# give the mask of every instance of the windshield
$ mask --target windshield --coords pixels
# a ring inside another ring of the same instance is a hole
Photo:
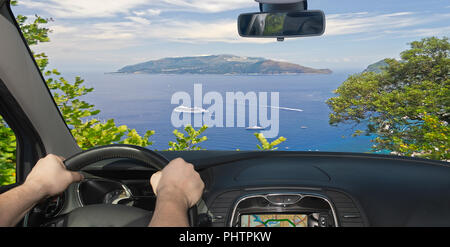
[[[259,11],[259,5],[252,0],[222,1],[199,0],[191,1],[77,1],[73,0],[23,1],[12,1],[14,13],[67,123],[78,143],[84,149],[115,143],[133,144],[159,150],[255,150],[355,152],[414,156],[449,161],[449,53],[449,4],[444,1],[412,0],[407,4],[396,1],[361,1],[309,0],[307,9],[324,11],[327,26],[323,35],[314,37],[286,38],[282,43],[275,38],[240,38],[237,28],[237,18],[242,13]]]

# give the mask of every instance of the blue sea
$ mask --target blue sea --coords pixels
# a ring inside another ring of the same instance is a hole
[[[114,118],[119,125],[125,124],[135,129],[142,135],[148,130],[155,130],[156,134],[150,138],[155,143],[151,148],[161,150],[168,148],[168,142],[176,140],[172,133],[175,128],[171,124],[171,113],[178,105],[171,104],[171,97],[175,92],[184,91],[189,93],[193,99],[194,84],[202,84],[203,94],[212,91],[219,92],[225,98],[226,92],[279,92],[280,98],[279,106],[284,109],[279,109],[279,136],[285,136],[288,140],[279,146],[279,150],[330,151],[347,152],[368,152],[371,148],[370,136],[351,137],[351,133],[355,130],[353,125],[345,125],[337,127],[330,126],[328,120],[330,111],[325,101],[334,95],[333,92],[351,73],[340,72],[327,75],[316,74],[259,76],[225,75],[162,75],[93,73],[77,74],[87,81],[85,85],[96,88],[93,92],[87,95],[83,99],[96,106],[101,112],[98,117],[103,120]],[[258,142],[252,131],[245,128],[213,128],[207,129],[204,134],[209,138],[201,146],[206,149],[213,150],[256,150]],[[202,107],[207,110],[208,105]]]

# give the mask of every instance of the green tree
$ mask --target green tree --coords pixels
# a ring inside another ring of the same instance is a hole
[[[449,158],[448,154],[449,150],[449,146],[450,128],[442,123],[437,117],[425,113],[422,118],[423,125],[415,126],[412,127],[413,131],[416,132],[417,136],[420,137],[421,141],[407,142],[399,138],[395,137],[393,138],[393,142],[399,152],[399,153],[410,156],[416,156],[416,155],[432,159],[443,160],[448,160]],[[427,150],[427,152],[423,151]]]
[[[285,14],[277,14],[273,13],[266,16],[265,20],[264,24],[265,23],[263,34],[266,35],[282,34],[283,33],[283,29],[285,18]]]
[[[169,146],[171,147],[167,150],[172,151],[183,151],[198,150],[202,150],[202,149],[198,144],[207,140],[206,136],[199,137],[208,127],[205,125],[198,130],[195,130],[191,125],[187,125],[186,127],[185,125],[184,131],[186,132],[187,136],[184,134],[175,129],[173,133],[176,138],[176,142],[169,141]]]
[[[11,184],[15,182],[15,174],[16,154],[15,149],[16,151],[16,138],[13,131],[6,125],[0,116],[0,185]]]
[[[450,160],[450,143],[448,137],[450,125],[448,126],[450,115],[450,80],[449,76],[450,62],[449,54],[450,44],[447,37],[441,38],[431,37],[410,43],[410,49],[401,53],[401,60],[389,59],[384,60],[388,65],[384,68],[382,73],[367,72],[350,76],[334,93],[338,95],[326,101],[332,111],[329,121],[331,125],[346,124],[362,125],[367,128],[355,130],[354,136],[363,134],[377,136],[373,141],[373,151],[387,150],[400,155],[415,156],[443,160]]]
[[[274,141],[269,143],[268,141],[262,133],[254,133],[254,134],[261,145],[258,145],[257,143],[257,147],[259,150],[268,151],[273,151],[279,149],[276,146],[287,140],[285,137],[280,137],[275,140]]]

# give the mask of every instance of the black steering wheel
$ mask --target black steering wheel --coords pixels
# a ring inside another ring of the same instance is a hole
[[[128,226],[142,227],[148,225],[152,217],[153,213],[139,208],[122,205],[116,205],[100,204],[98,205],[91,205],[78,208],[69,213],[64,219],[64,223],[62,225],[70,227],[79,226],[117,226],[121,227]],[[74,171],[78,171],[87,166],[96,162],[109,159],[124,158],[132,159],[141,162],[150,168],[161,170],[170,162],[165,157],[155,152],[142,147],[122,144],[111,145],[94,148],[77,154],[65,160],[64,162],[68,170]],[[197,210],[195,206],[189,210],[189,219],[191,227],[195,225]]]

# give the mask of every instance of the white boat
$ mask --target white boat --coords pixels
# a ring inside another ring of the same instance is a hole
[[[303,129],[307,129],[309,127],[305,126],[302,126],[299,128]]]
[[[194,107],[192,108],[184,106],[179,106],[174,109],[175,112],[188,113],[198,114],[201,113],[207,113],[208,111],[202,108],[198,107]]]
[[[261,130],[266,128],[259,126],[251,126],[253,127],[248,127],[245,129],[250,130]]]

